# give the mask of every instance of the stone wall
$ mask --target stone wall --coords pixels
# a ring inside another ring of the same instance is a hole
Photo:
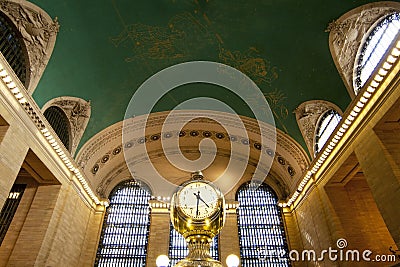
[[[85,197],[72,181],[71,173],[49,144],[28,115],[24,111],[5,85],[0,82],[0,168],[1,172],[0,187],[0,209],[2,208],[14,183],[23,183],[27,185],[16,213],[4,239],[0,247],[0,266],[88,266],[93,265],[98,242],[98,237],[104,212],[103,206],[96,206]]]

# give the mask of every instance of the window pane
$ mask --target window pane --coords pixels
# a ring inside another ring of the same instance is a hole
[[[96,258],[95,266],[134,266],[136,267],[145,266],[146,262],[147,247],[150,222],[150,214],[149,201],[151,197],[150,190],[145,189],[141,184],[133,180],[129,180],[120,184],[115,187],[110,195],[110,204],[106,212],[103,225],[102,232]]]
[[[26,186],[25,184],[15,184],[12,188],[7,199],[6,200],[0,214],[0,246],[4,238],[11,223],[20,201],[25,190]]]
[[[179,261],[183,259],[187,256],[188,252],[188,248],[185,240],[182,235],[179,234],[174,228],[171,223],[170,228],[170,232],[169,253],[170,265],[168,266],[173,266]],[[214,259],[219,260],[218,240],[218,236],[217,236],[213,238],[212,243],[210,249],[210,254]]]
[[[27,69],[26,62],[23,50],[24,44],[21,37],[19,37],[19,32],[17,35],[17,30],[14,25],[10,22],[8,20],[3,13],[0,12],[0,50],[3,55],[15,73],[23,84],[26,85],[26,71]]]
[[[376,67],[394,40],[399,36],[400,28],[400,13],[394,13],[383,18],[371,32],[362,47],[356,66],[354,88],[356,95],[364,85],[374,71]]]
[[[315,145],[315,154],[316,154],[321,151],[322,148],[330,137],[333,132],[339,123],[341,119],[341,117],[337,112],[333,110],[329,110],[322,115],[318,125],[317,126],[316,130]]]
[[[277,197],[271,188],[265,184],[258,187],[248,183],[240,188],[237,193],[237,199],[239,202],[239,208],[237,209],[239,236],[240,245],[241,263],[241,267],[289,266],[291,265],[288,257],[288,252],[281,212],[277,204]]]

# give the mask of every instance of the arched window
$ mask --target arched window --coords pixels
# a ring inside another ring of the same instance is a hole
[[[8,19],[5,14],[0,12],[0,50],[6,60],[20,80],[26,86],[27,63],[26,57],[27,53],[24,53],[24,48],[25,46],[22,38],[16,28]]]
[[[146,260],[150,221],[150,212],[149,201],[151,197],[150,190],[141,183],[134,180],[128,180],[117,185],[110,194],[110,204],[106,212],[96,258],[95,266],[136,266],[134,267],[146,266]]]
[[[70,127],[68,118],[65,113],[61,108],[55,106],[51,106],[44,111],[44,115],[47,120],[50,124],[66,148],[70,151]]]
[[[388,49],[397,38],[400,32],[400,13],[394,13],[386,16],[377,22],[370,32],[364,43],[361,46],[357,60],[355,65],[354,88],[356,95],[365,84]]]
[[[320,152],[322,148],[325,144],[339,123],[342,117],[341,117],[337,111],[331,109],[322,114],[320,118],[316,128],[315,141],[315,149],[314,151],[315,155]]]
[[[290,266],[287,243],[280,209],[277,205],[278,199],[274,191],[268,185],[264,184],[257,186],[251,183],[246,183],[240,187],[236,194],[236,198],[239,202],[239,206],[237,210],[240,249],[241,267]]]
[[[179,234],[174,228],[171,223],[170,227],[170,231],[169,252],[170,266],[174,266],[177,262],[183,259],[187,256],[188,252],[188,248],[185,240],[182,235]],[[214,236],[210,249],[210,254],[214,259],[219,260],[218,237],[217,235],[215,238]]]

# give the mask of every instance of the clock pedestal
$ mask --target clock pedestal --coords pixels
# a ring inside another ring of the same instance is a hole
[[[206,236],[197,235],[187,238],[187,242],[189,251],[189,253],[186,258],[178,262],[175,266],[176,267],[222,267],[222,264],[218,261],[215,260],[211,257],[209,252],[210,250],[211,239]]]

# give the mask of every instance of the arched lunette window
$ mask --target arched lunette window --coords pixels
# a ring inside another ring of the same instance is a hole
[[[128,180],[117,185],[110,194],[110,204],[106,211],[95,263],[95,266],[129,266],[146,267],[146,262],[147,248],[150,224],[150,212],[149,201],[151,197],[151,193],[147,186],[134,180]]]
[[[51,106],[44,111],[44,115],[47,120],[50,124],[66,148],[70,151],[70,139],[71,133],[69,120],[64,111],[60,108],[55,106]]]
[[[386,52],[392,45],[393,42],[397,39],[400,34],[400,13],[394,13],[384,17],[378,21],[369,33],[363,44],[360,47],[359,57],[356,59],[354,81],[354,88],[355,94],[357,94],[372,74]]]
[[[246,183],[238,189],[236,196],[239,206],[237,210],[240,249],[241,267],[291,266],[289,259],[288,250],[283,222],[280,209],[277,205],[278,199],[274,191],[266,184],[257,185],[250,183]]]
[[[9,20],[6,15],[0,12],[0,50],[6,60],[20,80],[26,86],[27,62],[26,57],[27,53],[24,52],[25,46],[22,38],[16,28]]]
[[[337,111],[331,109],[322,114],[320,118],[316,128],[315,141],[315,155],[320,152],[322,148],[330,137],[333,132],[340,121],[342,117],[341,116]]]
[[[179,261],[185,258],[187,255],[189,251],[188,250],[187,244],[183,236],[178,233],[171,224],[170,227],[169,253],[170,264],[169,266],[173,266]],[[218,241],[218,236],[217,236],[213,238],[212,243],[210,247],[210,254],[214,259],[219,260],[220,260],[219,256]]]

